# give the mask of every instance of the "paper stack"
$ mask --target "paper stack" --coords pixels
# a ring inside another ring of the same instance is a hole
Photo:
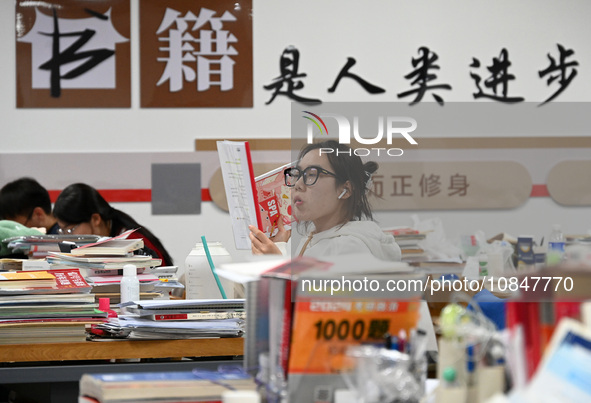
[[[242,336],[244,329],[244,320],[246,316],[244,308],[244,299],[217,299],[213,300],[168,300],[134,301],[119,305],[126,308],[130,315],[120,315],[117,323],[112,322],[98,327],[109,333],[121,337],[149,339],[184,339],[210,337],[237,337]]]
[[[424,249],[420,245],[420,241],[422,241],[426,238],[426,234],[410,228],[398,228],[394,229],[385,229],[384,232],[393,235],[397,244],[398,244],[401,249],[402,257],[402,261],[411,262],[415,262],[427,260],[427,255]]]

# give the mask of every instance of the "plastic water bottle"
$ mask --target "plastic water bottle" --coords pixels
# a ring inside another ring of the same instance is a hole
[[[123,276],[121,280],[120,285],[121,303],[133,301],[138,301],[140,298],[140,288],[139,281],[137,275],[137,270],[136,265],[128,264],[123,267]],[[122,313],[128,313],[127,308],[121,308]]]
[[[565,242],[563,233],[561,229],[560,225],[556,224],[552,226],[552,230],[549,239],[548,245],[547,258],[546,262],[548,266],[556,265],[562,262],[565,250]]]
[[[489,263],[488,254],[483,252],[480,252],[478,256],[479,272],[479,277],[485,277],[489,275]]]

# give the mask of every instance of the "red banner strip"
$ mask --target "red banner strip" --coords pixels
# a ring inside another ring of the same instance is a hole
[[[550,197],[548,190],[546,185],[533,185],[530,197]]]
[[[104,198],[109,202],[151,202],[151,189],[103,189],[99,191]],[[548,190],[546,185],[533,185],[530,197],[550,197]],[[201,190],[202,202],[211,202],[212,200],[208,187]],[[54,204],[61,190],[49,190],[49,194],[52,202]]]
[[[115,202],[151,202],[151,189],[100,189],[99,192],[105,199],[108,203]],[[202,189],[201,192],[202,202],[208,202],[212,201],[209,191],[209,189]],[[52,204],[53,202],[54,204],[61,191],[59,190],[48,190]]]

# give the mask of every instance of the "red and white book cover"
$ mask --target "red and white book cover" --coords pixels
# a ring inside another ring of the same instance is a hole
[[[5,294],[47,294],[70,293],[87,293],[91,291],[91,286],[86,281],[77,268],[70,268],[72,269],[51,270],[49,273],[55,277],[55,284],[50,286],[30,287],[23,286],[22,288],[19,288],[7,290],[0,290],[0,293]],[[48,273],[44,271],[28,271],[29,275]]]
[[[258,203],[258,212],[262,226],[260,230],[266,233],[268,236],[273,234],[278,228],[278,220],[281,218],[286,229],[290,229],[293,221],[292,215],[291,196],[291,189],[285,185],[284,178],[284,170],[294,165],[294,163],[289,163],[266,173],[255,178],[256,200]]]

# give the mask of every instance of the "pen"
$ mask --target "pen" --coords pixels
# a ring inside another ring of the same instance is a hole
[[[220,292],[223,299],[227,299],[224,289],[216,272],[214,264],[207,244],[205,236],[201,236],[202,242],[207,259],[211,270],[218,287]]]
[[[476,365],[475,360],[474,362],[475,351],[475,347],[473,344],[469,344],[466,348],[466,353],[467,375],[467,386],[472,386],[474,383],[474,376]]]
[[[398,346],[397,350],[400,352],[405,353],[407,349],[407,337],[406,330],[402,328],[399,332],[398,337]]]

